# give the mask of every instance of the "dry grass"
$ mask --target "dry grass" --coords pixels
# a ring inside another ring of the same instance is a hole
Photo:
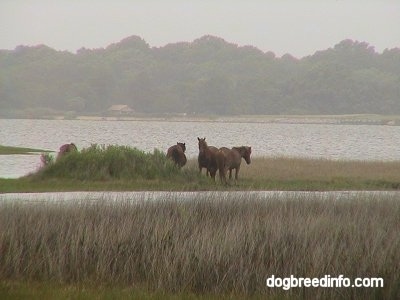
[[[118,201],[59,203],[29,203],[7,202],[0,203],[0,280],[23,281],[51,281],[61,283],[115,284],[119,286],[134,286],[176,293],[186,292],[199,294],[293,296],[304,298],[374,298],[397,299],[400,295],[400,234],[400,199],[394,198],[376,199],[358,199],[353,201],[294,198],[283,200],[271,198],[266,199],[250,196],[246,198],[220,199],[210,196],[189,201],[172,197],[163,201]],[[384,277],[385,288],[320,288],[292,289],[286,292],[279,288],[271,289],[266,288],[265,279],[273,274],[280,277],[294,276],[301,277],[345,276],[350,278],[363,277]]]
[[[299,188],[303,183],[306,190],[308,188],[307,183],[312,183],[315,188],[319,189],[318,185],[321,184],[321,189],[324,189],[326,184],[327,189],[341,189],[345,188],[354,189],[369,189],[369,185],[374,189],[398,189],[400,186],[400,161],[387,162],[379,161],[339,161],[323,159],[308,159],[281,157],[256,157],[252,159],[252,163],[248,166],[243,163],[240,173],[240,177],[255,182],[262,182],[264,183],[269,181],[278,185],[284,184],[290,182],[299,182]],[[274,188],[272,183],[271,188]]]

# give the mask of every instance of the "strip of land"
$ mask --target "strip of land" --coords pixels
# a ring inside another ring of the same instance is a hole
[[[155,175],[151,178],[135,177],[111,176],[109,172],[114,170],[112,165],[105,166],[94,172],[97,178],[92,175],[84,177],[84,170],[74,173],[65,167],[56,174],[39,173],[16,179],[0,179],[0,193],[33,192],[84,191],[185,191],[261,190],[308,191],[381,190],[395,191],[400,189],[400,161],[387,162],[375,161],[338,161],[319,159],[308,159],[276,157],[255,157],[250,165],[242,164],[238,181],[231,180],[228,185],[221,184],[217,174],[215,183],[210,177],[206,177],[204,169],[202,174],[199,173],[196,159],[189,160],[185,167],[170,175],[162,177]]]
[[[10,155],[23,154],[25,155],[35,153],[44,153],[53,152],[48,150],[30,148],[20,147],[16,147],[0,145],[0,155]]]

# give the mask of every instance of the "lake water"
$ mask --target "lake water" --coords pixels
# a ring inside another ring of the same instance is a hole
[[[81,149],[94,143],[107,145],[114,144],[131,146],[147,151],[151,151],[155,148],[165,151],[172,145],[179,141],[186,143],[188,158],[197,157],[198,151],[197,137],[205,137],[209,145],[230,147],[244,145],[252,146],[252,156],[281,156],[336,159],[345,160],[400,160],[400,126],[374,125],[301,124],[262,123],[218,122],[146,121],[102,121],[80,120],[24,120],[0,119],[0,145],[27,147],[57,151],[62,144],[73,142]],[[35,171],[40,165],[40,155],[0,155],[0,177],[13,178],[22,176]]]
[[[106,192],[59,192],[37,193],[10,193],[0,194],[0,204],[9,201],[17,201],[21,203],[47,202],[52,203],[60,202],[67,203],[76,203],[76,201],[83,201],[86,203],[100,201],[113,201],[117,202],[130,201],[167,201],[165,200],[178,201],[205,200],[209,199],[228,200],[237,199],[282,200],[296,199],[307,200],[325,200],[329,201],[338,200],[353,200],[360,199],[364,200],[371,199],[400,199],[400,191],[328,191],[324,192],[312,191],[198,191],[194,192],[148,191],[120,192],[108,191]]]

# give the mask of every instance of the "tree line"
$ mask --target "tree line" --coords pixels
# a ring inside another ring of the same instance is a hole
[[[44,45],[34,46],[19,46],[12,50],[0,50],[0,116],[24,114],[43,115],[54,113],[101,114],[114,104],[127,104],[138,113],[226,114],[342,114],[361,113],[400,114],[400,48],[394,48],[378,53],[368,43],[344,39],[333,47],[299,59],[288,54],[278,57],[272,52],[264,52],[252,46],[239,46],[214,36],[204,36],[191,42],[181,42],[159,47],[151,47],[140,37],[132,36],[101,49],[80,49],[75,53],[54,50]]]

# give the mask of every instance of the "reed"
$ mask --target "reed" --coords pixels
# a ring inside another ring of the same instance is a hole
[[[400,295],[400,236],[397,231],[400,226],[400,201],[397,197],[369,198],[359,198],[352,201],[298,197],[293,196],[285,200],[255,196],[198,196],[191,201],[171,195],[163,201],[154,201],[121,199],[117,201],[104,200],[95,202],[82,201],[68,202],[22,203],[17,201],[0,203],[0,281],[39,281],[65,284],[116,285],[126,287],[144,287],[150,291],[163,291],[169,293],[179,293],[225,295],[286,297],[335,299],[340,298],[362,299],[371,298],[398,299]],[[309,288],[284,291],[279,288],[267,288],[265,281],[268,276],[322,277],[326,275],[337,276],[341,274],[349,278],[364,277],[383,277],[385,288]]]

